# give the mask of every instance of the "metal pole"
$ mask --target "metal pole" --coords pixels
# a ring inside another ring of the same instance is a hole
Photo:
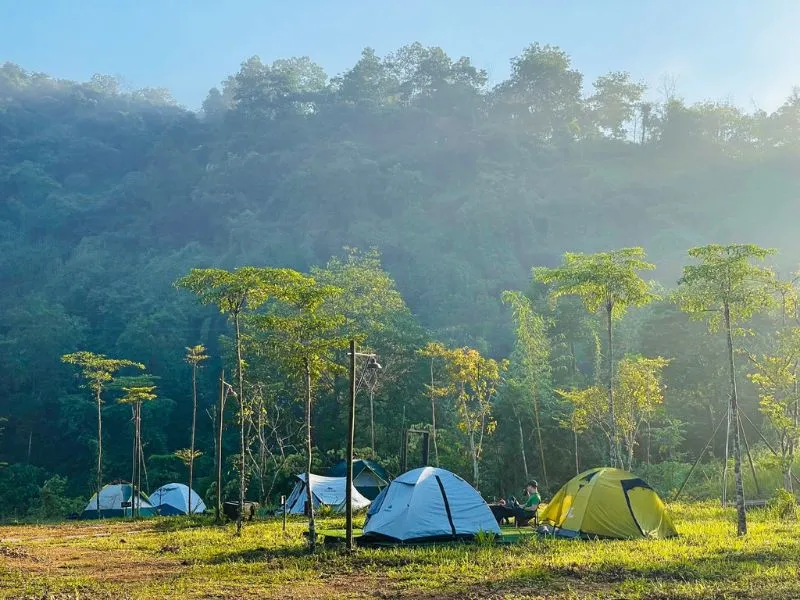
[[[353,549],[352,489],[353,481],[353,467],[354,439],[356,395],[355,367],[356,359],[356,345],[355,340],[350,340],[350,398],[348,414],[348,423],[346,479],[346,547],[349,552]]]
[[[286,496],[282,494],[281,499],[281,504],[283,508],[283,532],[287,531],[286,530],[287,519],[286,510]]]

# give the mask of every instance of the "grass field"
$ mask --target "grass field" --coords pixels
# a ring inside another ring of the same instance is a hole
[[[310,555],[305,552],[302,535],[305,523],[291,520],[286,534],[282,533],[280,519],[249,524],[238,539],[230,525],[216,527],[207,521],[168,518],[139,521],[76,522],[65,524],[0,526],[0,597],[127,598],[330,598],[349,597],[372,598],[582,598],[596,597],[635,598],[800,598],[800,523],[776,521],[764,510],[749,513],[750,534],[741,540],[734,536],[734,513],[712,504],[686,504],[671,507],[681,538],[655,541],[561,541],[527,536],[521,543],[508,545],[453,545],[395,548],[361,548],[352,557],[332,548]],[[341,520],[331,519],[321,522],[323,528],[341,527]]]

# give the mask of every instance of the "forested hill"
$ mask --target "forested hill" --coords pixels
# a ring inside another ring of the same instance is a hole
[[[503,289],[526,289],[533,265],[554,265],[565,250],[594,251],[641,244],[659,268],[655,277],[672,286],[691,246],[713,242],[744,241],[777,248],[787,270],[798,256],[797,216],[800,193],[800,94],[796,91],[775,113],[749,113],[715,101],[688,106],[675,94],[647,103],[645,86],[616,71],[587,83],[561,49],[533,44],[513,60],[510,79],[489,87],[486,73],[467,58],[452,59],[440,49],[413,44],[383,58],[366,49],[351,70],[332,78],[307,57],[265,63],[254,56],[209,94],[198,114],[174,105],[165,89],[123,92],[112,77],[96,76],[86,83],[57,80],[6,62],[0,71],[0,413],[12,417],[4,443],[13,445],[16,460],[23,457],[31,430],[35,445],[48,443],[41,431],[56,426],[68,436],[73,406],[61,390],[71,382],[58,357],[80,348],[141,360],[173,390],[184,385],[183,347],[216,337],[194,299],[173,289],[174,280],[193,266],[277,265],[306,270],[349,247],[379,247],[384,265],[420,322],[442,341],[473,345],[496,356],[506,356],[511,346],[510,320],[498,297]],[[92,430],[73,433],[91,439]]]

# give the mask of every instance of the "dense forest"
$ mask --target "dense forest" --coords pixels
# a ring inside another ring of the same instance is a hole
[[[196,490],[214,495],[215,422],[222,370],[236,383],[234,321],[176,283],[196,268],[234,269],[245,266],[291,269],[340,292],[325,303],[329,321],[342,315],[342,337],[358,337],[360,346],[376,354],[384,369],[358,396],[356,447],[398,473],[402,429],[436,427],[436,461],[474,482],[487,497],[517,492],[526,477],[536,477],[550,493],[576,470],[615,460],[647,474],[665,492],[676,488],[725,412],[729,393],[725,335],[709,331],[674,294],[693,246],[745,243],[778,249],[767,261],[786,286],[774,285],[773,302],[743,311],[734,331],[743,429],[760,467],[778,464],[757,429],[785,463],[792,461],[797,432],[797,344],[792,279],[800,246],[796,234],[800,188],[800,89],[773,112],[747,112],[721,101],[687,105],[668,84],[654,95],[624,72],[612,71],[590,83],[572,65],[567,52],[535,43],[511,60],[511,76],[495,86],[469,58],[452,59],[441,48],[412,44],[382,58],[367,48],[353,68],[332,78],[308,57],[263,62],[254,56],[209,93],[198,113],[177,106],[163,89],[123,90],[114,78],[99,74],[86,83],[58,80],[6,62],[0,74],[0,517],[55,516],[84,505],[95,488],[97,425],[95,397],[84,377],[61,356],[85,350],[138,363],[147,371],[124,367],[103,388],[103,472],[105,481],[131,478],[131,388],[156,388],[140,410],[145,489],[188,477],[186,455],[192,433],[193,371],[197,376]],[[292,475],[305,470],[303,381],[267,330],[275,332],[282,309],[269,305],[245,324],[248,496],[269,503],[286,490]],[[585,254],[644,247],[636,277],[647,278],[647,299],[615,313],[612,364],[604,311],[553,283],[566,251]],[[317,382],[312,410],[314,471],[323,471],[343,456],[347,404],[346,347],[333,344]],[[223,442],[225,498],[239,497],[239,414],[231,396]],[[608,361],[625,422],[609,447],[604,417],[593,420],[589,407],[606,382]],[[705,454],[692,494],[719,493],[724,431]],[[470,360],[484,376],[467,402],[459,383]]]

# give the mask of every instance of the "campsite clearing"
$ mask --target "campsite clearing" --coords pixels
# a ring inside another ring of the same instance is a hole
[[[306,524],[299,518],[290,519],[288,532],[284,536],[279,518],[247,525],[241,538],[234,537],[232,526],[215,527],[205,518],[156,518],[135,522],[118,520],[79,522],[50,525],[0,525],[0,597],[142,598],[171,597],[389,598],[538,597],[560,598],[591,597],[637,598],[773,598],[800,597],[800,523],[774,521],[766,510],[755,510],[749,514],[750,534],[741,540],[734,537],[734,510],[723,510],[714,504],[684,504],[670,507],[681,537],[663,540],[595,541],[540,540],[524,535],[519,544],[486,545],[479,544],[359,549],[353,557],[338,550],[323,550],[313,557],[304,551],[302,534]],[[342,518],[320,520],[320,527],[333,530],[342,526]]]

